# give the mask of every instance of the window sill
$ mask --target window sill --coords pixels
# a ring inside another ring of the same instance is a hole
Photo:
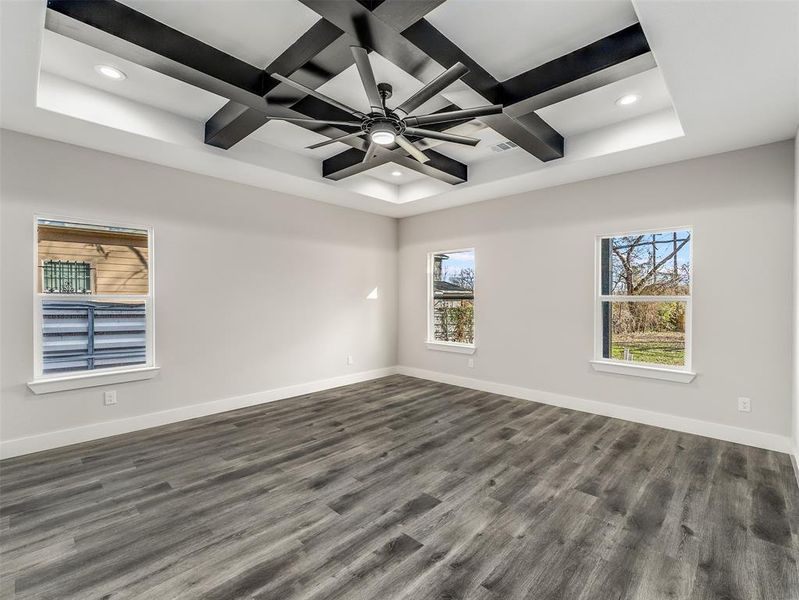
[[[37,379],[28,383],[28,388],[36,395],[106,385],[151,379],[159,373],[160,367],[141,367],[122,370],[103,372],[84,373],[73,375],[43,378]]]
[[[476,346],[473,344],[467,344],[451,342],[435,342],[427,341],[426,345],[429,350],[433,350],[473,355],[476,350]]]
[[[683,383],[690,383],[696,376],[695,372],[677,369],[673,369],[648,365],[632,364],[625,364],[617,362],[598,360],[594,360],[590,363],[595,371],[648,378]]]

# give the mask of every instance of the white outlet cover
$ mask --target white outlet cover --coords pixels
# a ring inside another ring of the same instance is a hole
[[[738,397],[738,410],[742,412],[751,412],[751,399],[746,397]]]

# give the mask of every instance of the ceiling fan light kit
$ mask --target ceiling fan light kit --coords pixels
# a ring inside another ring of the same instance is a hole
[[[382,145],[389,145],[394,143],[397,137],[401,132],[399,124],[386,119],[387,120],[375,120],[368,128],[369,137],[372,142]]]

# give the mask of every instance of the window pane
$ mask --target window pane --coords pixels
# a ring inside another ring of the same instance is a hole
[[[602,239],[602,264],[601,268],[602,294],[611,295],[690,295],[690,277],[691,235],[688,230],[673,231],[608,238]]]
[[[79,299],[64,301],[44,299],[42,303],[42,345],[43,373],[48,374],[71,371],[81,371],[146,364],[146,306],[144,302],[97,302]]]
[[[438,253],[433,256],[433,330],[434,340],[463,343],[474,343],[474,291],[475,275],[473,250],[446,253]]]
[[[37,279],[39,293],[78,294],[107,294],[148,295],[148,232],[144,230],[83,224],[39,219],[37,226],[38,265],[41,272]]]
[[[614,302],[602,302],[603,324],[603,357],[632,362],[677,366],[685,366],[685,334],[686,302]]]

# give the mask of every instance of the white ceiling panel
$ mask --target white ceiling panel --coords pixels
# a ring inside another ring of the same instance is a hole
[[[493,0],[489,2],[470,0],[447,0],[426,17],[431,23],[479,64],[500,81],[504,80],[566,54],[637,22],[636,15],[630,0]]]
[[[226,99],[188,84],[50,31],[44,29],[43,36],[41,62],[42,70],[110,93],[198,121],[205,121],[226,103]],[[126,73],[126,80],[114,81],[97,73],[94,66],[103,64],[113,66]]]
[[[620,122],[663,110],[673,105],[660,70],[655,68],[538,110],[537,114],[565,137],[572,136]],[[619,107],[615,101],[624,95],[639,95],[639,100],[633,104]]]
[[[317,14],[296,0],[268,0],[264,1],[240,0],[121,0],[128,6],[180,31],[257,67],[265,68],[314,24],[320,18]]]

